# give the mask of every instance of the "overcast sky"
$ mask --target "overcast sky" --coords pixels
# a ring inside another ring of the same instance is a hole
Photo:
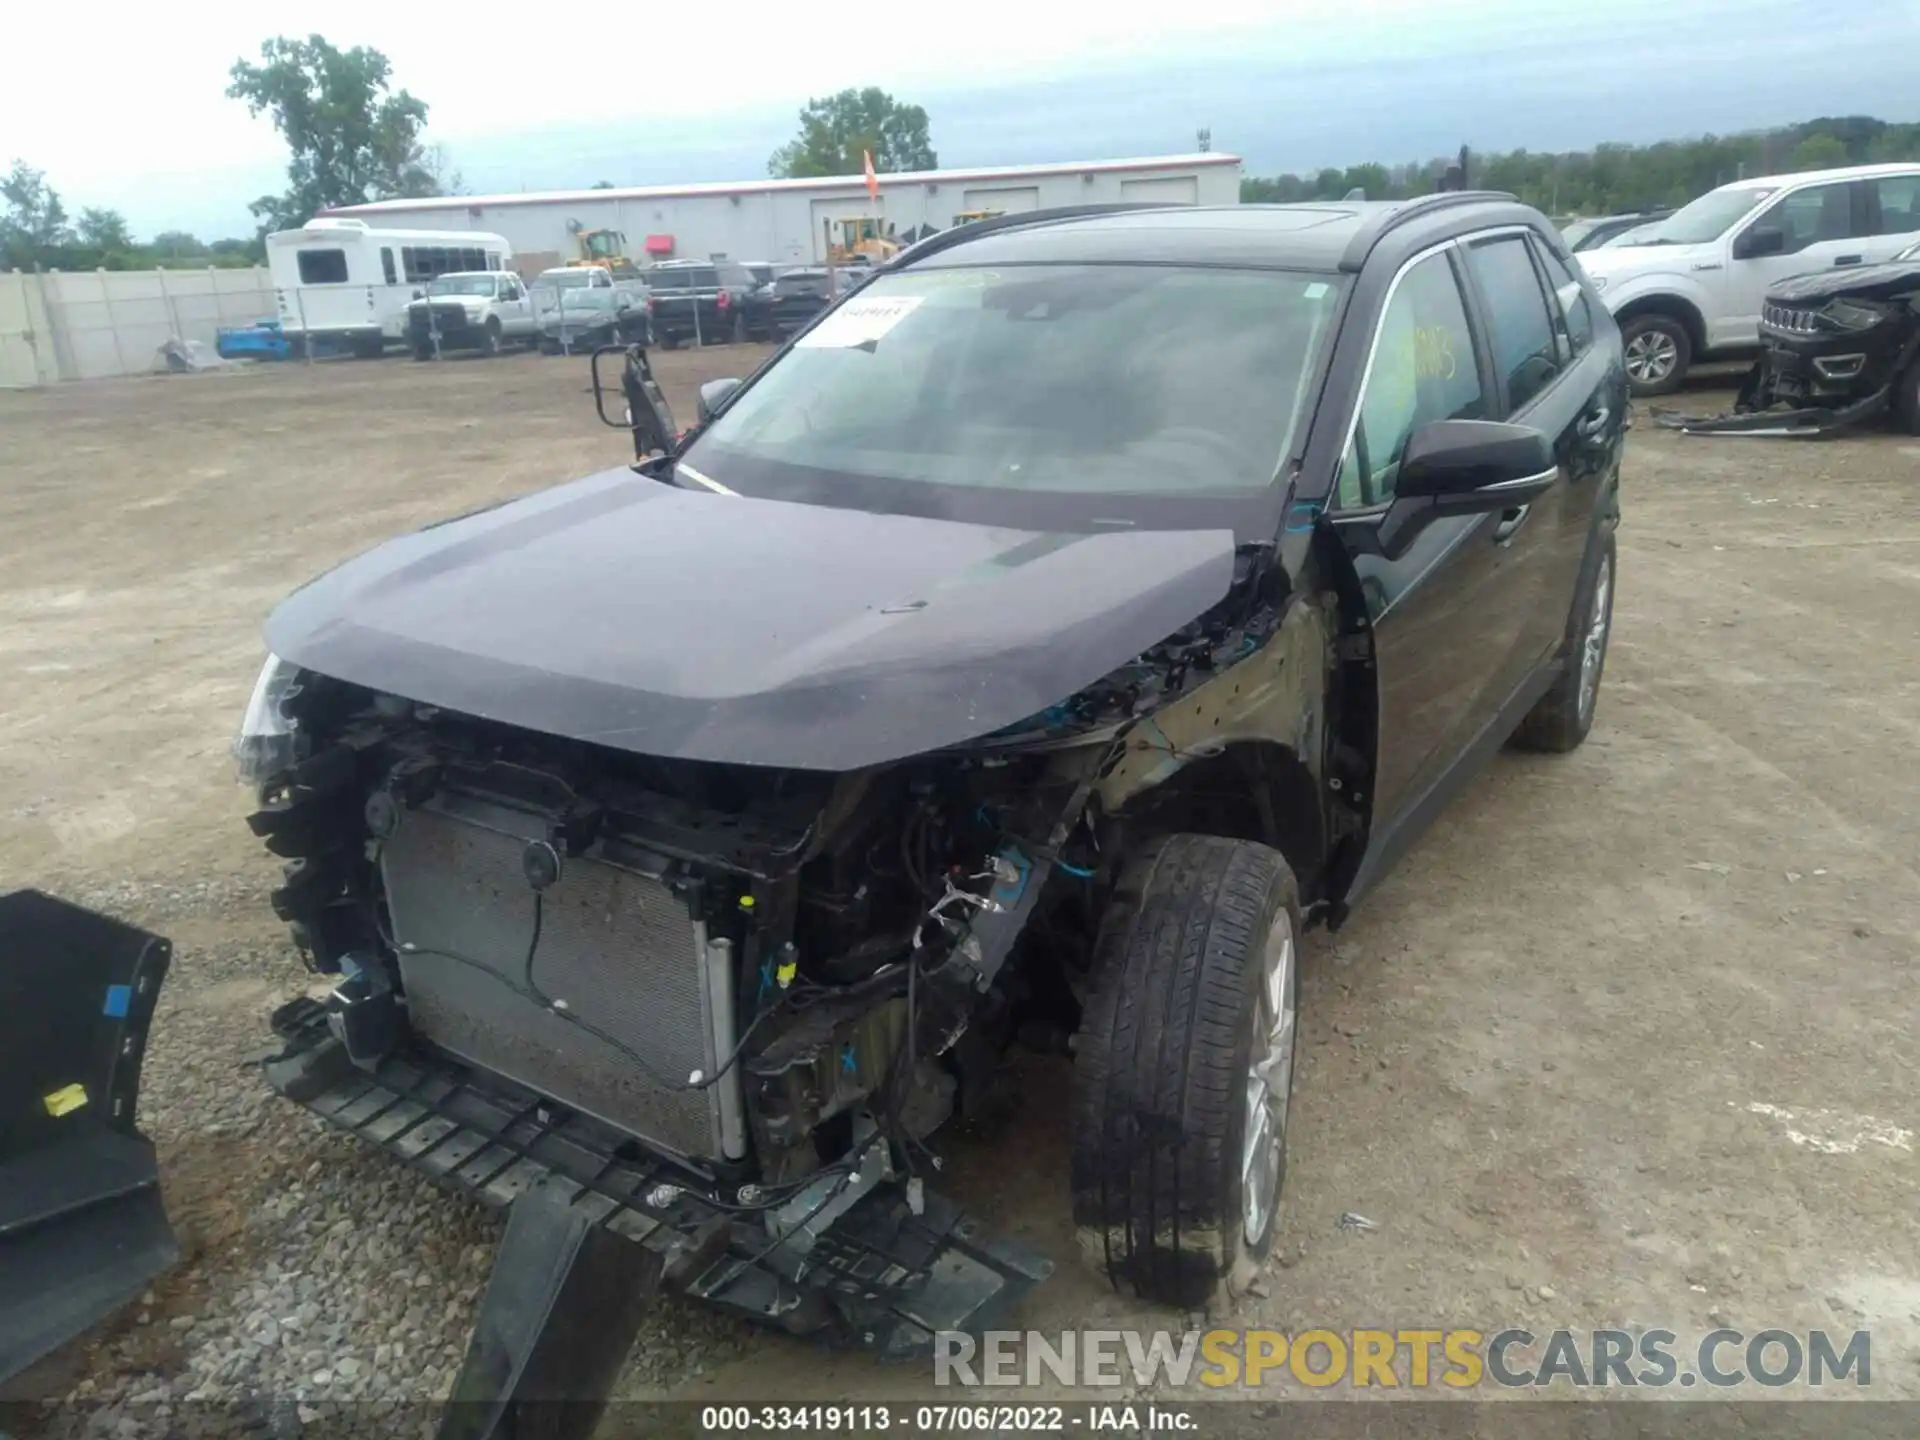
[[[1201,7],[1142,0],[1057,5],[1027,0],[832,10],[740,0],[682,23],[641,12],[555,11],[549,23],[515,25],[456,7],[330,0],[320,25],[336,46],[374,45],[392,60],[395,81],[431,105],[428,138],[443,145],[471,191],[757,178],[809,95],[870,83],[926,106],[940,162],[967,166],[1189,151],[1197,125],[1211,125],[1214,147],[1245,156],[1249,173],[1425,158],[1457,147],[1558,149],[1750,128],[1838,112],[1920,120],[1920,0],[1609,0],[1604,4],[1527,0],[1213,0]],[[183,227],[208,238],[251,232],[247,201],[284,187],[285,150],[270,124],[224,96],[230,66],[269,35],[303,28],[252,0],[205,0],[185,8],[117,12],[80,56],[69,10],[37,4],[7,19],[9,59],[0,92],[0,166],[18,157],[46,171],[72,213],[87,205],[119,207],[138,234]],[[811,38],[809,16],[828,16],[821,42]]]

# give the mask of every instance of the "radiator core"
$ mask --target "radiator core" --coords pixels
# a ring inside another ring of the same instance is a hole
[[[546,836],[543,817],[492,802],[446,793],[409,812],[383,846],[381,861],[411,1025],[420,1035],[446,1050],[680,1155],[700,1159],[720,1156],[718,1090],[671,1090],[653,1076],[684,1082],[694,1070],[713,1071],[712,1028],[698,932],[683,902],[662,881],[596,858],[567,857],[560,880],[541,893],[538,943],[533,945],[536,895],[523,874],[522,855],[529,841]]]

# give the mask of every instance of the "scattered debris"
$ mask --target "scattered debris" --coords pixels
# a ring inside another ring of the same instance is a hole
[[[1356,1212],[1349,1211],[1342,1213],[1337,1223],[1339,1229],[1352,1231],[1377,1231],[1380,1227],[1378,1223]]]
[[[1851,1115],[1829,1109],[1796,1110],[1763,1102],[1750,1102],[1744,1108],[1750,1113],[1767,1116],[1783,1121],[1788,1139],[1796,1145],[1824,1154],[1856,1154],[1864,1144],[1911,1152],[1914,1132],[1871,1116]]]
[[[172,336],[158,348],[153,367],[156,372],[189,373],[230,367],[230,362],[202,342]]]
[[[1724,876],[1730,875],[1732,866],[1719,862],[1697,861],[1688,863],[1688,869]]]

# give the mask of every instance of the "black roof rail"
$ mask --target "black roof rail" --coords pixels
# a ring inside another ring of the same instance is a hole
[[[1356,273],[1361,270],[1372,251],[1387,234],[1413,219],[1442,210],[1466,205],[1493,202],[1518,203],[1518,197],[1508,192],[1482,191],[1443,191],[1410,199],[1380,212],[1364,221],[1343,252],[1339,267],[1342,271]]]
[[[875,270],[898,269],[972,239],[999,231],[1072,219],[1123,212],[1175,208],[1152,202],[1110,202],[1046,208],[1013,213],[952,226],[915,242]]]

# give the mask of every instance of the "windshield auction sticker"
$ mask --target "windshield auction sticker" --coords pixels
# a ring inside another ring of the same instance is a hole
[[[871,345],[881,339],[922,303],[924,296],[910,295],[894,297],[855,297],[848,300],[795,341],[796,348],[853,348]]]

